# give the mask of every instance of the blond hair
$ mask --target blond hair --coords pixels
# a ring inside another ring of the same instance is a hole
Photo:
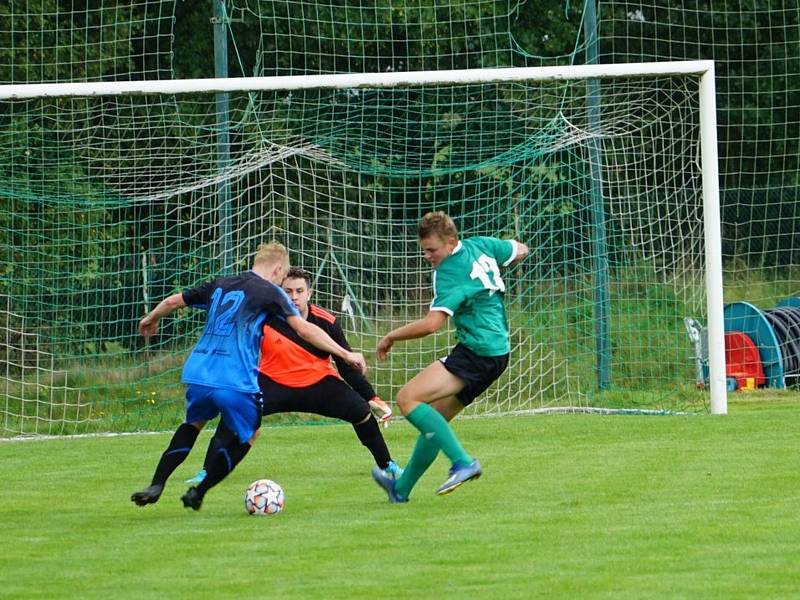
[[[418,238],[421,240],[433,235],[436,235],[443,239],[450,237],[458,238],[458,234],[456,226],[453,220],[443,211],[427,212],[418,223]]]
[[[256,252],[253,262],[254,266],[259,265],[271,265],[284,261],[288,262],[288,251],[285,245],[273,240],[267,243],[259,245]]]

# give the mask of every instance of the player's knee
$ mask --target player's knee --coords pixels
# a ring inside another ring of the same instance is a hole
[[[397,393],[396,400],[397,404],[403,416],[407,416],[411,412],[418,402],[408,391],[405,387]]]

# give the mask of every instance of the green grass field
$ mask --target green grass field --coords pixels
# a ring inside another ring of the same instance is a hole
[[[350,598],[707,598],[795,598],[800,596],[800,469],[798,432],[800,394],[789,393],[773,397],[735,395],[728,416],[622,416],[566,415],[467,419],[455,424],[467,448],[482,460],[486,476],[443,498],[432,492],[446,476],[447,464],[441,456],[420,483],[408,505],[390,505],[369,476],[372,461],[347,425],[266,428],[255,449],[229,478],[210,492],[200,512],[184,509],[179,500],[186,479],[199,467],[208,437],[201,436],[194,454],[175,474],[159,504],[139,509],[128,500],[131,492],[148,484],[152,469],[168,439],[168,434],[0,442],[3,482],[0,488],[0,598]],[[243,490],[251,480],[267,476],[283,484],[288,499],[284,512],[274,517],[251,518],[243,510]],[[400,421],[384,431],[396,458],[405,463],[415,436],[410,425]]]

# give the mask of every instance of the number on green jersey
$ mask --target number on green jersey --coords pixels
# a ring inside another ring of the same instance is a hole
[[[484,254],[481,254],[476,261],[472,262],[472,270],[470,274],[471,279],[479,279],[483,286],[488,290],[491,295],[498,291],[504,292],[505,288],[498,265],[495,259]]]

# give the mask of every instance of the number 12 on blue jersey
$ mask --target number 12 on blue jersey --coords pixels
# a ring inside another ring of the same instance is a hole
[[[234,318],[245,297],[244,291],[240,290],[236,290],[230,291],[224,294],[221,288],[216,288],[212,296],[212,303],[209,312],[207,332],[211,335],[227,336],[231,334],[235,326]]]

